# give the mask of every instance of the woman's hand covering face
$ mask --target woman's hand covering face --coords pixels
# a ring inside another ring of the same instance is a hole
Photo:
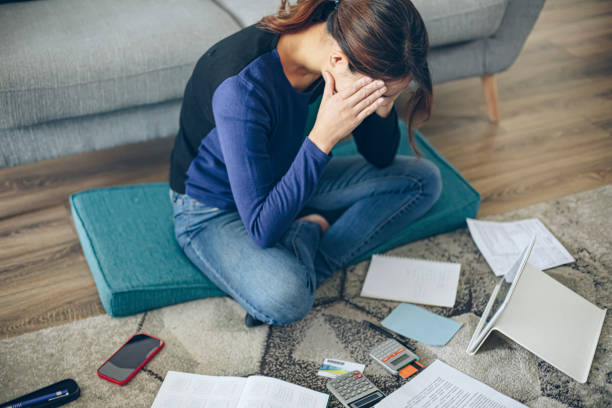
[[[332,147],[351,132],[368,116],[381,107],[384,101],[382,97],[388,90],[383,81],[372,79],[368,77],[363,77],[355,81],[344,89],[339,91],[336,88],[335,80],[331,72],[325,71],[323,75],[325,80],[325,87],[315,124],[309,136],[312,142],[324,152],[328,154]]]

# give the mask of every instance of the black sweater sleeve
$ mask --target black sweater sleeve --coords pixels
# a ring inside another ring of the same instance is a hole
[[[394,106],[392,110],[386,118],[382,118],[374,112],[363,121],[358,127],[354,129],[353,134],[358,150],[366,160],[375,166],[380,168],[385,167],[392,163],[398,149],[400,138],[400,133],[397,113]]]

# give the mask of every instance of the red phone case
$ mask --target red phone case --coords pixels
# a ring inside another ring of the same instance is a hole
[[[165,342],[161,339],[143,332],[138,332],[133,335],[122,345],[97,369],[97,373],[99,377],[114,383],[122,386],[126,384],[156,355],[164,346]],[[103,366],[129,342],[135,335],[145,335],[152,338],[160,341],[160,345],[151,353],[151,355],[144,360],[124,381],[119,381],[100,373],[99,370]]]

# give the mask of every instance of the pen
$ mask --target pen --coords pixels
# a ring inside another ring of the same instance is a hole
[[[50,401],[67,396],[68,396],[69,392],[66,388],[65,390],[59,391],[24,401],[11,405],[7,408],[21,408],[30,407],[34,405]]]
[[[397,336],[385,329],[369,321],[365,320],[366,323],[373,329],[379,332],[389,338],[391,338],[399,342],[403,346],[412,351],[416,351],[415,348],[404,342],[404,340],[399,339]]]

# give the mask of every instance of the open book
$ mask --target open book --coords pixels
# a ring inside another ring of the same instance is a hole
[[[492,331],[497,331],[533,353],[569,376],[582,383],[586,382],[602,328],[606,312],[588,301],[527,262],[535,242],[535,236],[506,275],[511,283],[502,278],[496,286],[476,328],[467,349],[468,354],[475,354]]]
[[[325,408],[328,403],[328,395],[277,379],[262,376],[240,377],[222,377],[193,374],[173,371],[169,371],[166,376],[151,408],[190,407],[245,408],[281,408],[292,407],[315,408]]]

